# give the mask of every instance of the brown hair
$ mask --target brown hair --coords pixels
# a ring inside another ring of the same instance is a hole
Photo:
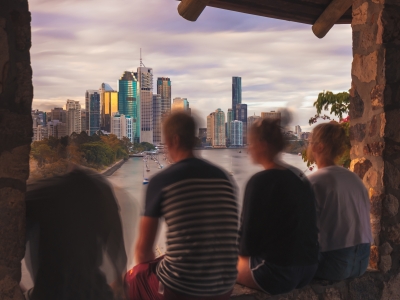
[[[186,150],[192,150],[195,146],[197,141],[195,135],[195,131],[196,125],[194,119],[188,113],[182,112],[173,113],[164,121],[163,128],[164,133],[167,140],[171,140],[176,134],[179,138],[179,148]]]
[[[258,140],[266,142],[271,150],[271,155],[275,155],[282,151],[285,147],[285,142],[280,125],[280,120],[263,119],[254,123],[250,129],[250,133]]]
[[[324,145],[324,150],[323,155],[328,158],[335,160],[341,155],[342,155],[345,150],[345,146],[346,134],[344,129],[336,122],[332,121],[332,122],[320,124],[315,127],[312,133],[312,143],[320,143]]]

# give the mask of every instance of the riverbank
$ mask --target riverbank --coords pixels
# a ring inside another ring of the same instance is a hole
[[[113,173],[117,170],[125,163],[127,159],[122,159],[118,161],[104,170],[103,169],[100,173],[105,176],[109,176],[113,175]]]

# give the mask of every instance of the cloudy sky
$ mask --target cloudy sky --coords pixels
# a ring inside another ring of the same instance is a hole
[[[201,115],[205,122],[206,115],[219,107],[226,112],[231,105],[231,76],[242,76],[243,102],[248,104],[249,115],[282,108],[290,108],[294,113],[293,125],[299,125],[308,130],[308,118],[316,113],[312,105],[320,91],[327,90],[337,92],[346,91],[350,88],[351,48],[351,25],[336,25],[322,41],[312,35],[311,26],[215,9],[207,7],[196,23],[189,22],[179,16],[176,9],[179,2],[171,0],[30,0],[33,40],[32,53],[33,79],[35,92],[33,108],[48,110],[55,106],[63,106],[67,99],[80,100],[83,104],[85,89],[98,89],[102,82],[109,83],[114,89],[118,88],[118,80],[124,70],[135,70],[139,64],[140,48],[142,48],[144,65],[153,68],[154,76],[169,76],[172,81],[172,97],[187,97],[191,107]]]

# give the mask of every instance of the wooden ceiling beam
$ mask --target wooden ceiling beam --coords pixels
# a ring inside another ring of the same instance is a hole
[[[181,16],[187,20],[192,21],[196,21],[210,1],[211,0],[182,0],[180,4],[178,6],[178,11]]]
[[[323,38],[330,30],[334,25],[349,9],[352,6],[353,0],[333,0],[319,17],[312,27],[313,33],[319,38]]]

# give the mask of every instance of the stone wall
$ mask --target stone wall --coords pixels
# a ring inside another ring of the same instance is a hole
[[[25,215],[24,194],[29,173],[29,155],[32,130],[32,123],[30,111],[33,96],[32,77],[30,62],[31,33],[30,26],[31,19],[26,0],[0,0],[0,296],[0,300],[23,299],[19,287],[19,283],[21,275],[21,260],[24,255],[25,233],[24,219]]]

